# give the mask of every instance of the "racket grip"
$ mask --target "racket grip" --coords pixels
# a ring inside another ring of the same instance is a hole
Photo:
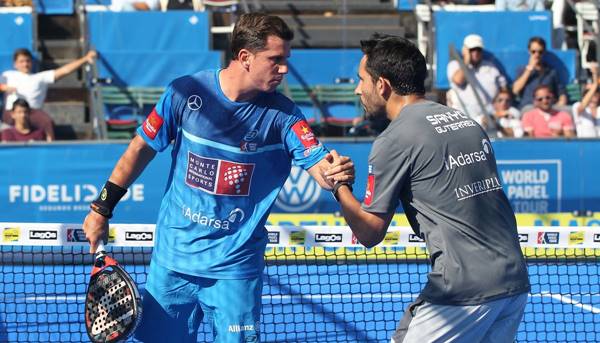
[[[104,245],[104,242],[101,240],[98,245],[96,250],[96,254],[103,253],[107,252],[106,251],[106,249]]]

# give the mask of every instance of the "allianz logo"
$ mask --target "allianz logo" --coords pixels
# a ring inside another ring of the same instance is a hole
[[[451,170],[454,168],[462,167],[480,162],[487,161],[488,159],[487,155],[491,154],[492,150],[491,145],[489,141],[483,138],[482,143],[482,149],[478,151],[466,153],[460,152],[456,155],[448,154],[448,158],[444,162],[446,170]]]

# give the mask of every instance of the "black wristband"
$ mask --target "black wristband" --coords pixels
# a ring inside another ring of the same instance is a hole
[[[101,191],[97,199],[93,201],[90,207],[92,210],[107,218],[112,218],[112,213],[117,204],[123,196],[127,193],[127,189],[121,187],[109,181],[107,181]]]
[[[352,193],[353,189],[350,183],[345,181],[340,181],[342,182],[336,182],[334,185],[332,190],[331,190],[333,197],[334,195],[335,200],[339,202],[338,194],[337,194],[340,187],[346,185],[350,190]]]

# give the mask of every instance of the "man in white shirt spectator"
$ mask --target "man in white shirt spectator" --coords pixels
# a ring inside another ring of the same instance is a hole
[[[465,37],[463,42],[462,55],[463,61],[471,78],[468,78],[460,67],[459,61],[454,60],[449,62],[447,69],[447,76],[456,102],[448,105],[452,107],[457,108],[481,123],[486,111],[489,114],[493,113],[492,102],[495,95],[502,89],[506,89],[507,83],[506,79],[494,63],[483,58],[483,52],[484,44],[481,36],[474,34],[470,34]],[[476,89],[482,102],[483,108],[479,103],[475,94]],[[469,84],[468,79],[472,80],[474,84]]]
[[[5,96],[5,109],[2,120],[12,126],[14,122],[11,116],[10,111],[15,100],[20,99],[26,100],[32,109],[30,119],[33,126],[44,130],[47,136],[52,140],[54,139],[54,132],[52,120],[48,114],[42,110],[43,105],[47,94],[48,85],[74,72],[86,63],[93,63],[97,54],[93,50],[88,52],[85,56],[53,70],[49,70],[36,73],[32,73],[33,65],[33,58],[31,52],[26,49],[17,49],[13,55],[13,61],[15,70],[4,71],[0,76],[0,92],[4,92]]]

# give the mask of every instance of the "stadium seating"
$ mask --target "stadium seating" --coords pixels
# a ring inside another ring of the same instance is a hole
[[[222,66],[223,52],[210,50],[209,14],[205,12],[197,12],[182,10],[167,12],[112,12],[102,11],[88,13],[88,23],[90,44],[99,52],[98,71],[97,78],[104,81],[109,87],[103,86],[99,93],[107,122],[108,136],[123,135],[122,131],[131,132],[133,125],[148,113],[150,105],[158,99],[157,89],[163,89],[172,79],[204,69],[217,68]],[[145,28],[132,30],[131,28]]]
[[[309,121],[318,125],[327,124],[349,126],[353,118],[361,114],[358,104],[358,97],[353,93],[357,82],[358,65],[363,54],[359,49],[293,49],[289,64],[289,72],[286,78],[292,99],[296,101]]]
[[[539,36],[543,38],[550,44],[552,31],[552,22],[550,12],[463,12],[435,11],[434,20],[437,27],[453,28],[449,30],[435,30],[436,49],[435,82],[435,88],[445,89],[449,87],[446,71],[447,64],[450,60],[449,48],[452,43],[459,54],[462,46],[462,41],[467,34],[476,33],[482,36],[484,40],[485,50],[491,53],[505,70],[509,78],[513,78],[517,67],[527,63],[527,42],[533,36]],[[574,52],[555,52],[556,59],[549,57],[549,62],[556,66],[563,64],[562,69],[569,72],[560,74],[564,81],[575,79],[575,66],[573,58]],[[510,28],[504,25],[489,25],[489,23],[510,23]],[[566,60],[562,60],[563,56]]]
[[[70,0],[33,0],[34,5],[37,13],[41,14],[56,15],[69,15],[74,13],[74,1]]]

